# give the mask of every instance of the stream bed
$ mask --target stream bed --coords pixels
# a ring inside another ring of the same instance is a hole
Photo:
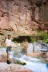
[[[11,52],[11,58],[16,59],[14,60],[19,60],[26,63],[27,64],[23,66],[33,71],[34,72],[48,72],[48,63],[44,62],[42,62],[42,59],[30,57],[25,55],[21,55],[20,57],[16,56],[13,55],[14,52]],[[0,52],[6,52],[6,49],[2,48],[4,49],[0,49]]]

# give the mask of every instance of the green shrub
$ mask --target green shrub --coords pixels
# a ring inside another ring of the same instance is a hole
[[[48,43],[48,34],[46,32],[42,31],[41,30],[40,35],[41,37],[43,42],[44,42]]]

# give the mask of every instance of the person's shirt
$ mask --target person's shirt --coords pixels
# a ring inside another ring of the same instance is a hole
[[[7,48],[7,46],[11,46],[12,42],[11,39],[6,39],[5,43]]]

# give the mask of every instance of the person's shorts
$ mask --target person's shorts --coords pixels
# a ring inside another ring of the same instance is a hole
[[[11,51],[11,47],[9,45],[6,50],[6,52],[10,52]]]

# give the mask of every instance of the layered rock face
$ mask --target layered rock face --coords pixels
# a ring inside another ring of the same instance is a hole
[[[37,23],[36,21],[39,21],[40,20],[44,21],[46,19],[47,22],[47,18],[48,18],[47,13],[46,12],[47,12],[47,6],[44,7],[42,6],[42,7],[38,7],[36,6],[36,2],[37,2],[36,0],[0,0],[0,29],[11,30],[12,31],[12,30],[17,34],[19,34],[19,35],[32,35],[32,34],[37,34],[37,32],[36,32],[38,28],[42,26],[39,26],[39,23]],[[46,13],[46,15],[44,16],[43,13],[45,11],[44,15]],[[39,5],[37,4],[37,5]],[[44,9],[44,8],[46,8]],[[45,10],[46,9],[46,11]],[[42,11],[43,10],[43,12]],[[40,1],[40,0],[39,1]],[[43,9],[44,9],[44,10]],[[39,12],[40,11],[40,12]],[[47,18],[46,17],[47,17]],[[43,29],[44,29],[44,28]],[[48,28],[47,28],[48,29]]]

